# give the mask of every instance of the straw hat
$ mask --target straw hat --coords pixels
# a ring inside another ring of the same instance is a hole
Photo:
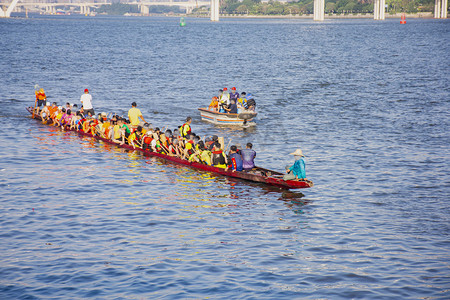
[[[301,149],[298,149],[294,152],[289,154],[296,156],[300,156],[304,157],[304,156]]]

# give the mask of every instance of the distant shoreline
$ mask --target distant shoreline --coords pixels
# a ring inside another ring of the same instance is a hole
[[[306,19],[313,19],[313,14],[295,15],[254,15],[232,14],[221,14],[219,17],[222,19]],[[130,14],[120,15],[98,14],[97,13],[97,17],[102,15],[107,16],[144,17],[179,17],[202,18],[210,18],[210,16],[205,14],[180,14],[168,13],[160,14],[154,13],[146,15],[138,13],[132,13]],[[325,14],[325,20],[336,19],[373,19],[374,15],[369,13],[365,14],[361,13],[355,14]],[[406,19],[433,19],[433,12],[422,12],[420,13],[415,13],[405,14]],[[403,13],[398,13],[396,14],[385,14],[385,19],[400,19]],[[80,14],[70,14],[73,16],[79,15],[84,16]],[[19,14],[24,14],[24,12],[19,12]],[[35,12],[30,12],[31,14],[35,14]],[[46,15],[45,13],[40,15]],[[19,16],[13,16],[14,18]]]
[[[258,19],[313,19],[313,14],[297,15],[248,15],[230,14],[228,15],[220,15],[220,18],[235,18]],[[373,19],[375,15],[367,13],[368,14],[357,13],[359,14],[325,14],[325,19],[360,19],[362,18]],[[433,18],[433,12],[423,12],[421,13],[417,13],[405,14],[405,18],[413,18],[428,19]],[[402,13],[395,14],[385,14],[385,19],[390,19],[401,18]],[[191,17],[208,17],[210,16],[192,15],[185,15]]]

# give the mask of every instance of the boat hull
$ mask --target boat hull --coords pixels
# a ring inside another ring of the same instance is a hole
[[[228,171],[222,168],[220,168],[182,159],[175,156],[171,156],[146,150],[139,148],[134,148],[131,146],[126,144],[122,145],[115,143],[111,140],[77,130],[66,129],[66,131],[72,131],[82,136],[87,136],[99,140],[109,144],[115,145],[118,147],[142,152],[144,155],[158,157],[165,160],[197,169],[222,175],[224,176],[237,178],[279,187],[289,189],[309,188],[313,186],[313,182],[308,180],[296,181],[298,180],[290,180],[286,181],[282,179],[283,174],[278,172],[258,167],[257,167],[251,172],[238,172]],[[33,108],[28,106],[27,110],[32,115]],[[42,120],[38,114],[33,117],[38,120]]]
[[[245,112],[237,114],[227,113],[221,113],[211,110],[207,108],[198,108],[202,119],[204,121],[219,125],[234,125],[241,126],[256,125],[250,122],[256,117],[257,113],[255,112]]]

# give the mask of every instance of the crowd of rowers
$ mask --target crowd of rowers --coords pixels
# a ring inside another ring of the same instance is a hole
[[[191,130],[192,118],[188,117],[183,125],[172,130],[168,129],[153,128],[151,124],[146,122],[135,102],[132,103],[132,107],[128,113],[128,119],[115,115],[109,117],[105,112],[92,116],[90,111],[86,113],[83,107],[79,110],[76,104],[66,103],[66,107],[58,106],[54,101],[51,105],[48,101],[39,113],[43,123],[71,130],[80,131],[110,140],[120,145],[126,144],[140,149],[176,157],[234,171],[250,171],[255,167],[254,160],[256,153],[252,148],[252,144],[247,142],[246,149],[238,150],[235,144],[231,146],[227,156],[224,150],[223,141],[216,135],[202,139]]]
[[[66,103],[65,107],[58,106],[56,102],[51,103],[46,101],[46,94],[41,88],[36,94],[35,113],[41,117],[43,123],[59,127],[82,132],[110,140],[115,143],[122,145],[126,144],[136,148],[192,161],[232,171],[254,172],[255,168],[254,160],[256,156],[251,143],[246,143],[246,149],[238,149],[235,144],[230,147],[228,155],[226,155],[223,139],[215,135],[202,139],[191,130],[192,117],[188,117],[183,125],[173,130],[156,128],[146,122],[136,103],[132,103],[131,108],[128,112],[128,119],[113,114],[109,119],[106,113],[95,114],[92,104],[92,97],[86,88],[80,99],[82,105],[79,110],[77,104]],[[286,166],[286,174],[282,179],[287,180],[306,180],[304,156],[301,149],[297,149],[293,154],[296,162],[291,166]],[[244,109],[254,110],[256,103],[250,101],[246,98]],[[237,90],[233,87],[232,91]]]
[[[222,113],[239,113],[245,110],[251,111],[255,111],[256,106],[256,102],[252,94],[244,92],[241,93],[237,92],[236,87],[231,87],[231,93],[229,93],[227,88],[220,89],[218,96],[213,96],[208,109]]]

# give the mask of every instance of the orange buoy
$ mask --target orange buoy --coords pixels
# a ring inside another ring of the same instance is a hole
[[[400,24],[406,24],[406,18],[405,13],[402,13],[401,18]]]

